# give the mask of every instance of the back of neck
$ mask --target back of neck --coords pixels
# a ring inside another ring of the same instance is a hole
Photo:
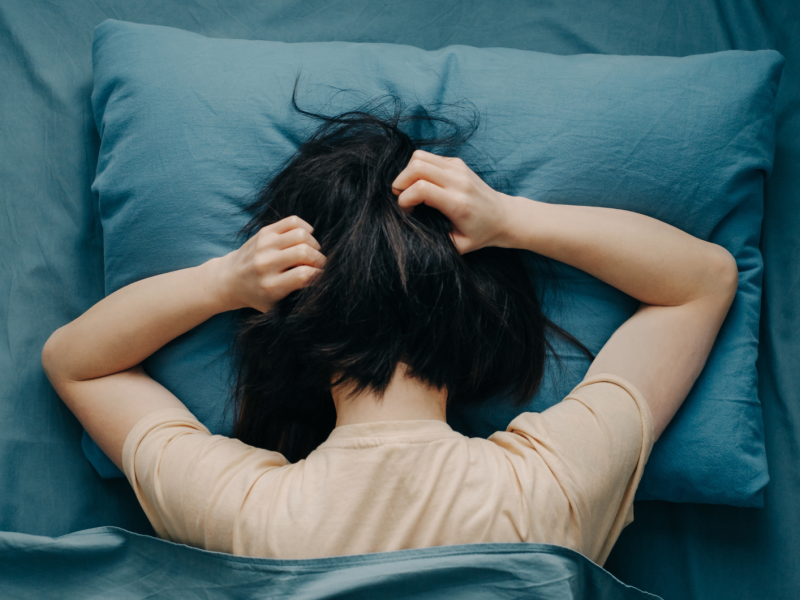
[[[447,396],[446,391],[433,388],[414,378],[407,376],[407,366],[400,362],[382,398],[372,391],[365,391],[355,395],[349,395],[350,389],[344,384],[332,388],[332,393],[337,412],[336,427],[353,424],[383,421],[422,420],[435,420],[446,421],[446,406]]]

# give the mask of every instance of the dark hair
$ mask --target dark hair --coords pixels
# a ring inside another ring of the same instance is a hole
[[[302,110],[296,102],[297,82],[291,104],[298,113],[324,121],[247,208],[254,215],[242,232],[247,235],[293,214],[309,222],[328,262],[308,287],[292,292],[267,313],[244,309],[235,343],[234,436],[248,444],[281,452],[292,462],[305,457],[330,435],[337,417],[331,393],[332,377],[352,385],[354,390],[385,391],[399,361],[408,364],[410,375],[447,393],[448,407],[476,403],[504,394],[518,406],[530,400],[542,383],[547,348],[553,350],[545,334],[549,328],[593,358],[588,348],[543,315],[537,291],[518,251],[491,247],[460,255],[450,237],[451,223],[441,212],[421,204],[409,213],[400,208],[390,186],[418,147],[443,147],[453,152],[471,137],[479,124],[476,111],[465,125],[420,107],[406,113],[398,97],[382,97],[357,109],[332,116]],[[448,135],[411,137],[401,127],[446,128]]]

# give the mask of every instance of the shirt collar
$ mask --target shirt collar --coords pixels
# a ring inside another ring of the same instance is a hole
[[[351,446],[359,442],[368,440],[372,442],[408,440],[414,442],[421,442],[450,437],[465,437],[453,430],[447,422],[436,420],[400,420],[398,421],[379,421],[339,426],[334,429],[326,440],[319,448]]]

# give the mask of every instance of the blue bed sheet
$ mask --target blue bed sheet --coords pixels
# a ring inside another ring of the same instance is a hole
[[[110,527],[104,527],[53,538],[11,533],[0,538],[0,598],[40,598],[45,589],[50,600],[77,598],[162,598],[245,599],[258,598],[302,600],[344,598],[351,600],[391,600],[396,598],[474,600],[523,597],[529,600],[645,600],[657,597],[621,583],[609,573],[570,549],[541,544],[477,544],[311,560],[278,560],[250,558],[203,551]],[[46,571],[49,585],[30,585],[40,579]]]
[[[452,0],[379,3],[357,0],[255,3],[243,1],[120,2],[77,0],[67,3],[36,3],[7,0],[0,4],[0,257],[0,524],[3,572],[0,580],[19,597],[55,597],[102,584],[104,565],[130,578],[153,584],[147,592],[158,598],[177,594],[174,581],[218,569],[222,578],[229,558],[183,559],[207,554],[137,535],[152,533],[126,481],[102,481],[81,454],[79,426],[48,385],[38,358],[48,334],[93,305],[103,294],[102,248],[96,202],[90,193],[99,143],[90,105],[92,29],[107,18],[173,26],[216,37],[302,41],[400,42],[431,50],[446,45],[500,46],[554,53],[645,54],[679,56],[733,49],[777,48],[787,59],[778,94],[777,144],[773,174],[767,182],[761,249],[765,259],[758,372],[770,476],[763,509],[637,502],[634,523],[626,529],[605,567],[624,582],[667,598],[732,599],[800,597],[800,469],[800,371],[797,366],[800,325],[800,168],[800,5],[794,0],[564,0],[549,5],[512,0],[501,3]],[[402,573],[390,559],[375,571],[378,583],[408,594],[445,584],[431,576],[415,589],[415,571]],[[474,590],[501,597],[515,595],[496,584],[514,577],[514,569],[539,569],[523,561],[496,571],[495,588],[483,579]],[[490,551],[464,554],[460,574],[499,558]],[[219,580],[191,589],[195,597],[219,596]],[[407,551],[434,561],[447,559],[451,549]],[[53,537],[102,526],[117,526],[136,533],[97,531],[59,538]],[[155,555],[171,577],[149,579]]]

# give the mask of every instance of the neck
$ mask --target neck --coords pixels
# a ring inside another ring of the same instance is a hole
[[[382,397],[371,391],[365,391],[354,395],[350,394],[351,389],[344,384],[333,387],[332,394],[337,413],[336,426],[382,421],[423,420],[435,420],[446,421],[446,391],[430,387],[418,380],[407,376],[406,364],[399,363],[391,381]]]

